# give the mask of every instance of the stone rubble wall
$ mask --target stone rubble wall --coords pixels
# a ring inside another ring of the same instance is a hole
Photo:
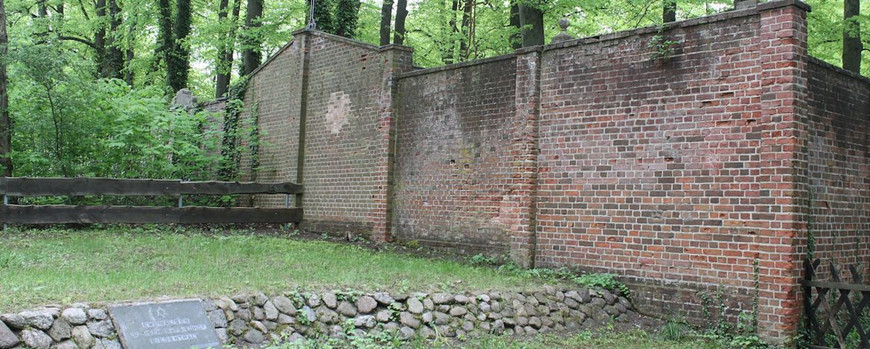
[[[404,341],[418,336],[430,339],[440,336],[460,339],[488,334],[509,335],[531,335],[548,332],[593,328],[612,322],[627,322],[637,317],[628,299],[605,290],[574,289],[546,286],[539,290],[518,292],[426,293],[405,294],[378,292],[365,294],[350,292],[301,293],[291,292],[270,297],[262,293],[204,300],[202,304],[221,341],[241,346],[257,346],[271,342],[294,341],[306,338],[346,338],[349,329],[359,335],[389,332]],[[0,315],[0,349],[77,349],[121,349],[117,332],[105,306],[74,305],[67,307],[52,307]]]

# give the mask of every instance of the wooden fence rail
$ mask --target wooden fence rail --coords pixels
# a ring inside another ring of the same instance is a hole
[[[0,207],[0,223],[40,224],[73,223],[281,223],[298,223],[302,220],[303,208],[261,208],[239,207],[226,208],[204,207],[182,207],[181,195],[281,194],[293,194],[302,193],[302,186],[292,183],[250,183],[210,181],[204,182],[187,182],[173,180],[88,178],[0,178],[0,194],[5,199]],[[179,207],[122,206],[9,205],[7,198],[11,196],[79,196],[84,195],[149,196],[179,196]]]
[[[848,266],[854,282],[850,283],[841,281],[840,274],[833,262],[829,264],[831,281],[817,281],[818,271],[821,261],[817,259],[813,261],[809,260],[805,261],[806,276],[803,282],[804,304],[810,336],[811,348],[822,349],[845,348],[859,348],[866,349],[870,348],[870,285],[863,283],[863,279],[860,269],[852,264]]]

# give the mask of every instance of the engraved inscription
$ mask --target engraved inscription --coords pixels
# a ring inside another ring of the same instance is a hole
[[[221,347],[213,328],[198,300],[176,302],[154,303],[110,307],[110,313],[118,329],[122,345],[127,349],[151,348],[158,349],[217,348]]]

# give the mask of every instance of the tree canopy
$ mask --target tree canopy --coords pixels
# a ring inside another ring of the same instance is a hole
[[[8,43],[0,53],[8,70],[8,103],[12,140],[11,154],[18,175],[80,175],[181,177],[198,171],[193,164],[205,157],[204,145],[191,135],[199,132],[195,116],[167,111],[167,102],[178,88],[189,88],[196,95],[209,98],[226,95],[231,86],[292,38],[292,31],[304,27],[309,20],[309,0],[1,0]],[[733,1],[667,0],[316,0],[314,16],[318,29],[374,44],[399,43],[415,48],[415,64],[429,67],[510,53],[519,46],[547,42],[559,32],[558,19],[567,18],[571,23],[569,34],[580,37],[648,26],[721,12],[733,8]],[[857,53],[860,72],[870,76],[870,0],[807,0],[814,10],[808,15],[810,54],[838,66]],[[105,156],[99,161],[89,159],[91,153]]]

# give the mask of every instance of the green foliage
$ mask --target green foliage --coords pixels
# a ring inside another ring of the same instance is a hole
[[[55,43],[43,45],[13,47],[10,55],[14,62],[10,67],[10,75],[14,85],[10,92],[10,113],[14,123],[12,156],[17,176],[90,176],[124,178],[167,178],[204,179],[209,177],[215,145],[208,140],[216,137],[203,137],[201,127],[208,117],[207,113],[190,114],[186,111],[169,111],[161,88],[156,86],[133,89],[120,80],[93,80],[89,74],[67,69],[66,64],[74,58]]]
[[[621,293],[623,296],[630,296],[630,291],[626,285],[617,280],[616,275],[606,273],[600,274],[594,273],[592,274],[584,274],[578,277],[571,278],[574,282],[585,287],[596,288],[601,288]]]
[[[658,33],[652,36],[646,46],[652,50],[651,57],[652,60],[668,61],[673,55],[679,42],[670,39],[663,33],[664,27],[660,25]]]
[[[335,33],[347,37],[353,38],[356,34],[360,7],[361,5],[360,0],[338,0],[335,11]]]
[[[495,265],[497,262],[496,258],[488,256],[481,254],[477,254],[469,258],[469,263],[473,265]]]
[[[570,281],[586,288],[594,288],[603,289],[621,294],[626,297],[630,297],[630,291],[627,286],[618,280],[616,275],[605,273],[589,273],[578,276],[575,272],[565,268],[551,269],[544,268],[526,269],[520,267],[513,263],[508,263],[501,266],[497,269],[500,273],[522,275],[520,276],[541,279],[550,282],[565,280]]]

